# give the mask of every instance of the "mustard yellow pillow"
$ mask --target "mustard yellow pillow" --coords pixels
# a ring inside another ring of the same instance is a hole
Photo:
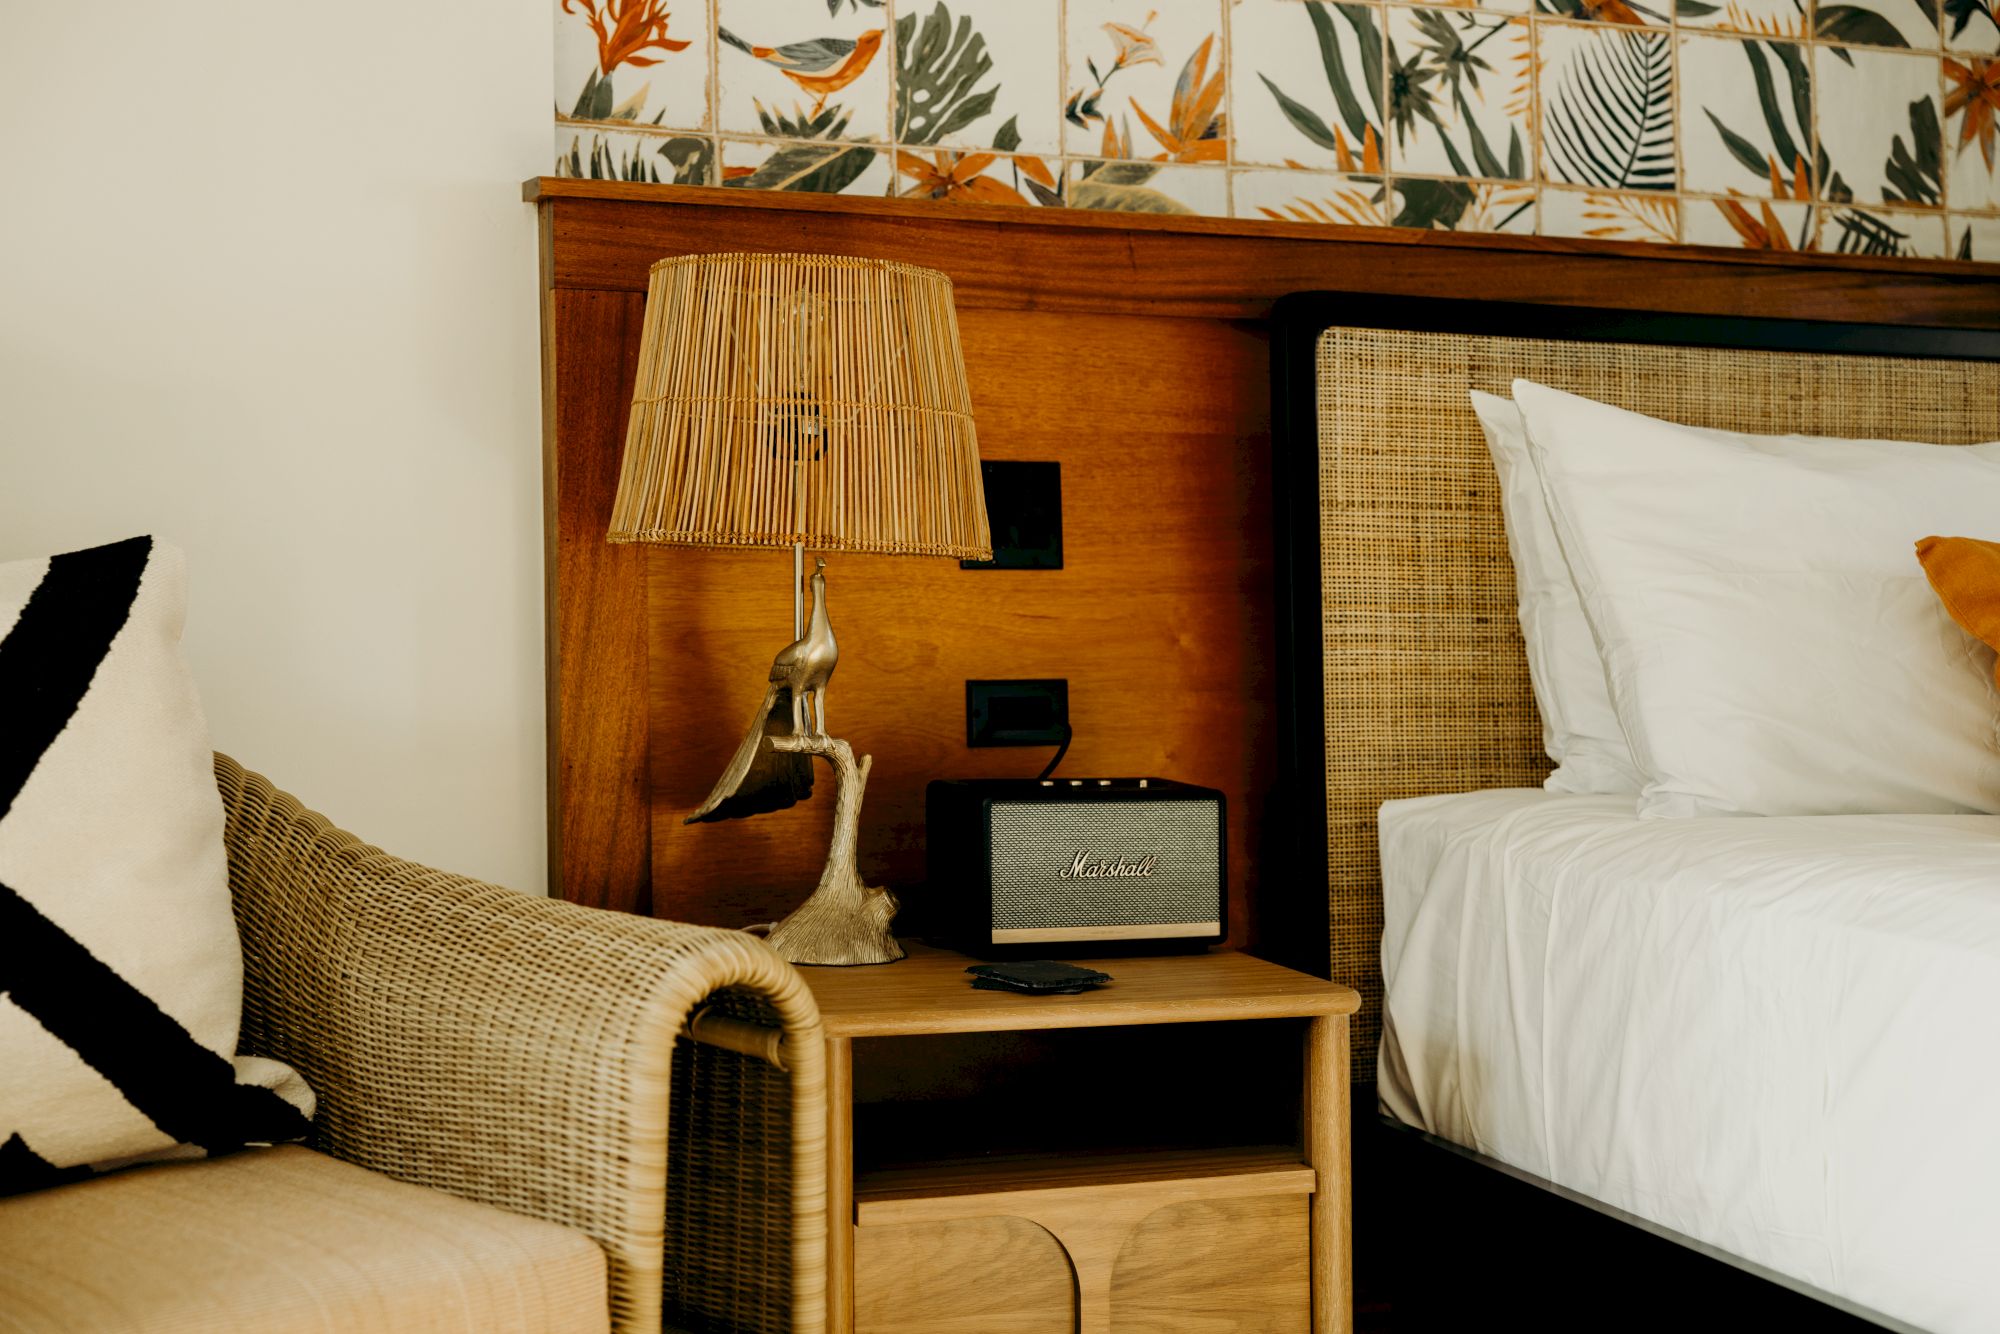
[[[2000,649],[2000,543],[1970,538],[1929,536],[1916,542],[1916,553],[1933,588],[1950,616],[1966,631],[1993,648]],[[1996,663],[1996,685],[2000,685],[2000,663]]]

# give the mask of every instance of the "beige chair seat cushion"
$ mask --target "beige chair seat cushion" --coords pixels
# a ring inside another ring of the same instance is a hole
[[[409,1185],[296,1146],[255,1150],[218,1159],[141,1167],[70,1185],[0,1200],[0,1331],[188,1332],[314,1331],[328,1333],[449,1331],[600,1334],[609,1328],[604,1255],[589,1238],[573,1230]]]

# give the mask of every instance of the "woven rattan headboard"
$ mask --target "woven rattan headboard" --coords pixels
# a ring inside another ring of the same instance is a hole
[[[1381,802],[1400,797],[1539,783],[1547,768],[1515,614],[1515,591],[1491,464],[1466,391],[1506,393],[1518,376],[1674,421],[1766,433],[1801,433],[1962,443],[2000,438],[2000,335],[1760,320],[1712,320],[1540,307],[1305,294],[1280,305],[1273,357],[1280,553],[1281,771],[1287,850],[1302,901],[1286,905],[1287,936],[1328,941],[1321,970],[1363,992],[1353,1045],[1355,1080],[1372,1081],[1380,1020],[1381,893],[1375,818]],[[1326,894],[1323,920],[1311,911],[1322,866]]]

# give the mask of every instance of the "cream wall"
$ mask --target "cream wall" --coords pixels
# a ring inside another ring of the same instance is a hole
[[[0,560],[154,531],[189,550],[193,603],[186,641],[219,745],[362,836],[403,855],[538,892],[545,887],[538,366],[534,220],[517,184],[546,167],[552,37],[546,8],[461,1],[311,5],[116,2],[0,6],[0,139],[9,195],[0,217]]]

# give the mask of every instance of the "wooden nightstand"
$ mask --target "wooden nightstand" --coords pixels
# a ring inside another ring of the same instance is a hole
[[[1109,1333],[1115,1310],[1120,1328],[1341,1332],[1350,1330],[1348,1017],[1359,1005],[1353,990],[1235,952],[1086,961],[1115,977],[1106,987],[1070,997],[973,990],[960,954],[909,944],[909,958],[884,966],[803,969],[823,1014],[828,1054],[829,1330]],[[1000,1049],[1000,1057],[968,1067],[995,1080],[988,1095],[953,1073],[958,1101],[926,1101],[923,1076],[958,1053],[941,1042]],[[1107,1093],[1072,1098],[1077,1070],[1103,1069],[1129,1048],[1146,1065],[1131,1107]],[[1046,1079],[1048,1096],[983,1127],[966,1111],[1030,1091]],[[988,1040],[954,1035],[1013,1035],[1056,1062],[1045,1074]],[[1282,1096],[1285,1134],[1235,1128],[1275,1124],[1255,1103]],[[863,1083],[893,1088],[883,1101],[857,1106],[857,1042]],[[1162,1025],[1218,1025],[1208,1043]],[[1132,1125],[1131,1146],[1119,1142],[1118,1125]]]

